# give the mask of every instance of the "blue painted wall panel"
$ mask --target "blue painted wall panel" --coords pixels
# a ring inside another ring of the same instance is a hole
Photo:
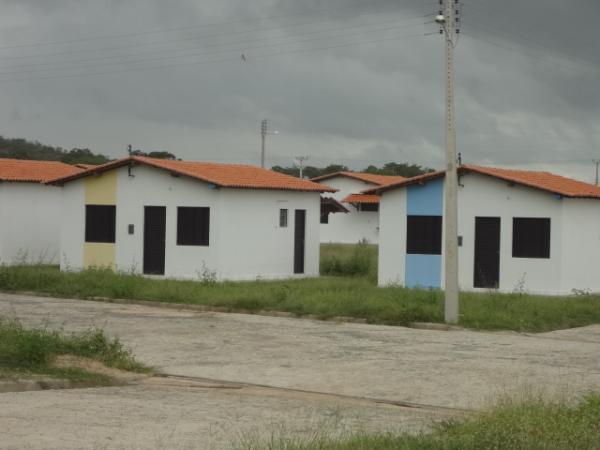
[[[428,216],[443,215],[443,179],[435,179],[423,185],[411,185],[407,187],[407,215],[415,215]]]
[[[441,255],[426,255],[406,254],[406,261],[405,286],[411,288],[421,287],[422,288],[441,288]]]
[[[435,179],[423,185],[412,185],[407,187],[407,215],[424,216],[443,216],[443,179]],[[418,287],[425,288],[441,288],[441,277],[442,255],[429,255],[407,254],[405,268],[405,286],[412,288]]]

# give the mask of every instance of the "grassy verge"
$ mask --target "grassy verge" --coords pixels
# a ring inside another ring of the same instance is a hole
[[[336,439],[318,436],[304,441],[282,437],[259,443],[255,441],[243,444],[243,450],[474,450],[497,449],[530,450],[560,450],[567,449],[590,450],[600,448],[600,395],[596,394],[587,396],[579,405],[571,406],[557,402],[550,402],[539,399],[518,403],[508,403],[499,406],[490,411],[477,414],[461,422],[448,423],[437,426],[431,433],[418,435],[370,435],[364,434],[344,439]]]
[[[12,379],[43,375],[44,376],[74,380],[92,380],[100,382],[106,382],[110,381],[109,377],[75,368],[59,368],[52,365],[54,358],[60,355],[71,355],[88,358],[98,361],[107,366],[130,371],[146,372],[147,368],[135,360],[128,350],[124,348],[118,339],[109,339],[101,330],[93,329],[78,334],[67,334],[45,329],[25,329],[20,322],[0,317],[0,379]]]
[[[371,323],[405,325],[414,322],[443,322],[443,297],[441,291],[408,289],[397,287],[379,288],[367,277],[327,277],[294,280],[214,283],[208,282],[150,279],[139,276],[114,273],[108,270],[93,269],[80,272],[60,272],[57,267],[41,266],[26,266],[14,267],[0,266],[0,292],[33,292],[54,297],[80,298],[103,297],[218,306],[232,309],[286,311],[300,316],[309,314],[324,318],[346,316],[364,319]],[[475,293],[462,293],[461,298],[461,325],[474,329],[527,331],[538,332],[600,323],[600,296],[582,295],[574,297],[546,297],[517,294]]]
[[[323,244],[321,247],[320,272],[322,275],[337,276],[364,276],[375,284],[377,279],[378,255],[378,249],[377,245],[362,244]]]

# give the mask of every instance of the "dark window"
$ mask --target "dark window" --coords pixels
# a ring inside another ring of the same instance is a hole
[[[407,254],[432,254],[441,255],[442,227],[442,216],[407,216],[407,245],[406,250]]]
[[[516,258],[550,258],[550,238],[551,222],[549,218],[513,218],[513,243],[512,256]]]
[[[320,223],[323,224],[328,224],[329,222],[329,213],[325,212],[327,213],[322,213],[320,217]]]
[[[177,245],[184,245],[209,246],[210,212],[210,208],[206,207],[178,207],[177,228]]]
[[[86,205],[85,232],[85,242],[114,243],[115,241],[116,217],[116,206],[112,205]]]
[[[279,226],[282,228],[286,228],[288,225],[288,209],[280,209],[279,212]]]
[[[364,204],[360,204],[360,211],[369,212],[377,212],[379,209],[379,204],[375,203],[362,203]]]

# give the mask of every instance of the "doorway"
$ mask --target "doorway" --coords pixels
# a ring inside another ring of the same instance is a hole
[[[305,240],[306,218],[306,210],[295,210],[294,246],[294,274],[304,274],[305,256]]]
[[[500,217],[475,217],[475,224],[474,277],[474,287],[481,288],[499,288],[500,253]]]
[[[144,217],[144,241],[143,270],[143,274],[164,275],[165,271],[165,240],[166,218],[166,207],[162,206],[145,206]]]

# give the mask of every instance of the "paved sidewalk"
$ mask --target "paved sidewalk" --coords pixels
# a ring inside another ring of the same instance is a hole
[[[548,394],[577,395],[592,390],[600,391],[600,326],[533,335],[460,331],[432,331],[395,327],[234,314],[210,313],[142,306],[0,294],[0,314],[18,316],[26,325],[51,327],[72,331],[98,326],[119,337],[144,362],[163,372],[179,375],[243,382],[351,396],[394,400],[432,406],[433,409],[415,410],[324,396],[310,397],[266,391],[239,390],[156,385],[66,391],[1,394],[0,428],[12,439],[24,439],[33,428],[41,439],[52,433],[52,424],[63,430],[73,430],[76,445],[67,448],[86,448],[90,441],[78,439],[78,427],[85,428],[87,412],[96,419],[90,433],[106,445],[107,436],[128,436],[136,430],[148,438],[144,442],[151,446],[150,438],[167,439],[174,427],[178,436],[195,436],[209,427],[215,435],[211,442],[222,442],[236,436],[243,429],[266,430],[274,423],[307,433],[315,423],[334,416],[340,426],[356,429],[359,422],[367,429],[417,429],[439,416],[434,407],[465,408],[483,408],[502,395],[514,395],[541,389]],[[46,402],[64,412],[52,419],[48,409],[35,406]],[[161,416],[169,426],[157,429],[156,422]],[[234,409],[239,416],[233,420],[228,416]],[[32,448],[60,448],[34,445],[28,440]],[[135,425],[130,425],[126,417],[132,417]],[[8,448],[0,439],[0,448]]]

